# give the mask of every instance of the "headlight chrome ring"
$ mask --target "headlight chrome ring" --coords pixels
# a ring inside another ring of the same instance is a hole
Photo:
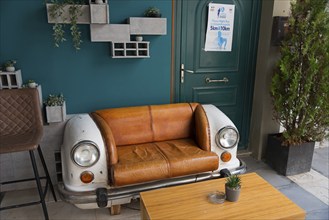
[[[90,141],[81,141],[74,146],[71,152],[71,156],[73,161],[79,166],[84,167],[90,167],[92,166],[99,160],[100,154],[99,150],[97,146],[94,142]]]
[[[221,147],[225,149],[233,148],[238,142],[239,140],[239,134],[235,127],[230,126],[226,126],[218,131],[215,138],[216,144]]]

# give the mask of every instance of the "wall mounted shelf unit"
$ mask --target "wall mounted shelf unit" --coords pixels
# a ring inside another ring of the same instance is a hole
[[[167,19],[165,18],[160,18],[142,17],[131,17],[127,20],[130,26],[130,34],[133,35],[166,35],[167,33],[166,27]]]
[[[137,17],[131,17],[127,19],[127,24],[110,24],[108,0],[103,0],[101,4],[94,0],[89,0],[89,5],[81,5],[82,14],[78,17],[77,24],[90,24],[90,30],[91,42],[112,42],[112,58],[150,58],[149,47],[150,42],[140,41],[131,41],[132,35],[167,35],[167,18]],[[50,13],[55,4],[48,3],[46,5],[47,11],[48,23],[70,23],[69,9],[73,5],[64,5],[62,15],[56,18],[53,18]]]
[[[148,58],[150,57],[149,52],[149,43],[151,42],[143,41],[131,41],[127,42],[112,42],[112,57],[115,58]]]
[[[0,72],[0,89],[17,89],[22,87],[22,81],[21,70],[17,70],[12,72],[8,72],[6,71]]]

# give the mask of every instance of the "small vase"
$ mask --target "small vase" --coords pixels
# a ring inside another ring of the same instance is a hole
[[[234,202],[238,201],[240,193],[240,189],[242,188],[235,189],[228,187],[225,183],[225,187],[226,199],[229,201]]]
[[[136,39],[135,37],[136,41],[140,41],[138,42],[143,41],[143,37],[141,36],[136,36]]]
[[[104,3],[103,0],[95,0],[95,3],[98,4],[103,4]]]
[[[6,71],[10,72],[14,72],[15,71],[15,67],[13,66],[8,66],[7,68],[6,66]]]
[[[28,83],[28,87],[31,88],[36,88],[37,86],[38,85],[34,82],[35,83]]]

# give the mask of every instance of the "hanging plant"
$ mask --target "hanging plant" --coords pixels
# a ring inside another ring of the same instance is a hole
[[[55,20],[53,27],[53,31],[54,43],[55,47],[59,47],[62,42],[66,41],[65,34],[65,24],[62,23],[70,22],[70,28],[73,45],[76,50],[80,50],[80,46],[82,42],[81,37],[81,32],[77,24],[78,19],[82,14],[82,2],[74,0],[65,0],[60,2],[56,0],[51,0],[52,5],[49,8],[49,14],[51,18]],[[64,14],[65,10],[65,6],[69,6],[68,9],[68,18]]]
[[[77,4],[73,4],[69,9],[71,27],[70,27],[73,44],[76,50],[80,50],[80,46],[82,42],[81,37],[81,32],[77,24],[78,17],[82,15],[82,13],[81,9],[82,5]]]
[[[49,12],[51,17],[56,20],[56,22],[53,26],[53,31],[54,43],[55,47],[59,47],[62,42],[66,41],[65,36],[64,38],[65,33],[64,29],[64,25],[60,23],[58,23],[58,19],[56,18],[62,17],[64,11],[64,7],[65,5],[63,2],[61,3],[55,0],[50,1],[53,5],[49,8]],[[65,18],[62,19],[65,20]]]

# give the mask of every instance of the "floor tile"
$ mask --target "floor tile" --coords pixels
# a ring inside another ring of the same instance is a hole
[[[329,178],[329,147],[324,147],[320,148],[316,148],[313,155],[312,168],[315,170],[328,178]]]
[[[306,218],[306,220],[328,220],[329,218],[329,208],[325,209],[321,209],[313,211],[307,213]]]
[[[287,177],[290,179],[301,187],[315,196],[323,202],[328,205],[329,205],[329,179],[316,171],[312,169],[310,170],[312,171],[305,173],[301,174]]]
[[[247,167],[247,172],[254,172],[258,169],[260,169],[268,166],[263,162],[262,161],[258,161],[255,159],[249,156],[243,156],[238,158],[242,160],[246,163]]]
[[[264,168],[256,170],[256,173],[262,177],[273,186],[276,187],[280,187],[288,185],[292,183],[292,181],[285,177],[281,175],[278,175],[277,172],[267,167],[268,168]]]
[[[303,189],[295,183],[290,184],[282,187],[278,187],[278,190],[282,192],[284,194],[290,199],[302,208],[308,212],[310,212],[323,209],[328,209],[328,205],[327,205],[310,193],[309,193]]]

